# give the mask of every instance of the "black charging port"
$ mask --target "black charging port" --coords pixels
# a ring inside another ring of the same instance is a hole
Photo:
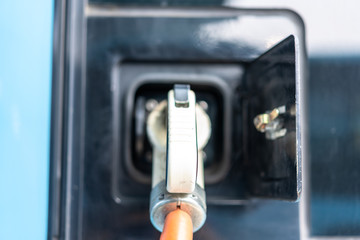
[[[159,103],[167,98],[167,93],[174,85],[167,83],[148,83],[139,87],[135,94],[135,102],[132,116],[131,153],[131,165],[145,175],[151,176],[152,162],[152,147],[146,135],[146,121],[149,114],[154,108]],[[222,127],[224,122],[223,115],[224,117],[223,98],[219,90],[211,86],[199,85],[195,83],[191,83],[191,88],[196,94],[196,102],[206,111],[210,118],[211,123],[214,127],[212,129],[212,133],[208,143],[202,152],[204,159],[204,165],[208,175],[216,174],[216,170],[223,160],[222,156],[224,151],[222,143],[223,143],[224,132]]]

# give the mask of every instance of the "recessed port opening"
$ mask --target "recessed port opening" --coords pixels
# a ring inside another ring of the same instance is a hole
[[[229,109],[224,107],[225,103],[225,97],[221,87],[214,82],[208,81],[192,79],[187,81],[183,76],[178,79],[175,78],[167,80],[161,79],[158,80],[154,79],[150,81],[146,80],[142,83],[138,84],[134,91],[130,92],[132,96],[128,97],[128,101],[132,101],[132,118],[125,127],[131,129],[129,154],[126,155],[129,157],[126,165],[130,174],[135,180],[139,180],[139,175],[141,175],[140,183],[151,184],[152,162],[152,147],[146,134],[146,123],[147,117],[154,106],[167,98],[167,92],[171,89],[175,83],[185,83],[190,84],[191,88],[196,94],[196,101],[209,115],[212,127],[212,133],[208,143],[203,150],[205,159],[204,163],[205,171],[205,182],[208,184],[217,182],[226,176],[230,159],[227,156],[225,146],[228,137],[225,133],[225,126],[229,116],[226,112]]]

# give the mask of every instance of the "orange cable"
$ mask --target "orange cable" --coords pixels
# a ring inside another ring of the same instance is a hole
[[[193,227],[191,218],[189,214],[182,210],[178,208],[178,209],[175,210],[171,212],[166,216],[163,231],[161,235],[160,240],[192,240],[193,238]]]

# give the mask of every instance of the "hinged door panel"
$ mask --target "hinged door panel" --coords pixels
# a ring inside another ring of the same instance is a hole
[[[297,200],[301,190],[300,157],[297,153],[300,148],[299,143],[300,133],[296,123],[297,113],[299,108],[297,98],[299,72],[297,68],[297,51],[296,42],[294,36],[289,36],[250,64],[246,79],[246,89],[248,93],[248,97],[246,101],[247,108],[243,109],[246,119],[244,128],[247,129],[245,164],[247,167],[247,176],[249,191],[252,196],[292,200]]]

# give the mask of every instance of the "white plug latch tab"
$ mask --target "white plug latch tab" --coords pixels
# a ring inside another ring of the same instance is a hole
[[[194,191],[197,177],[198,158],[196,120],[196,113],[195,109],[196,101],[194,92],[190,90],[190,85],[174,85],[174,90],[169,91],[168,96],[168,126],[167,147],[167,163],[166,186],[167,191],[171,193],[191,193]]]

